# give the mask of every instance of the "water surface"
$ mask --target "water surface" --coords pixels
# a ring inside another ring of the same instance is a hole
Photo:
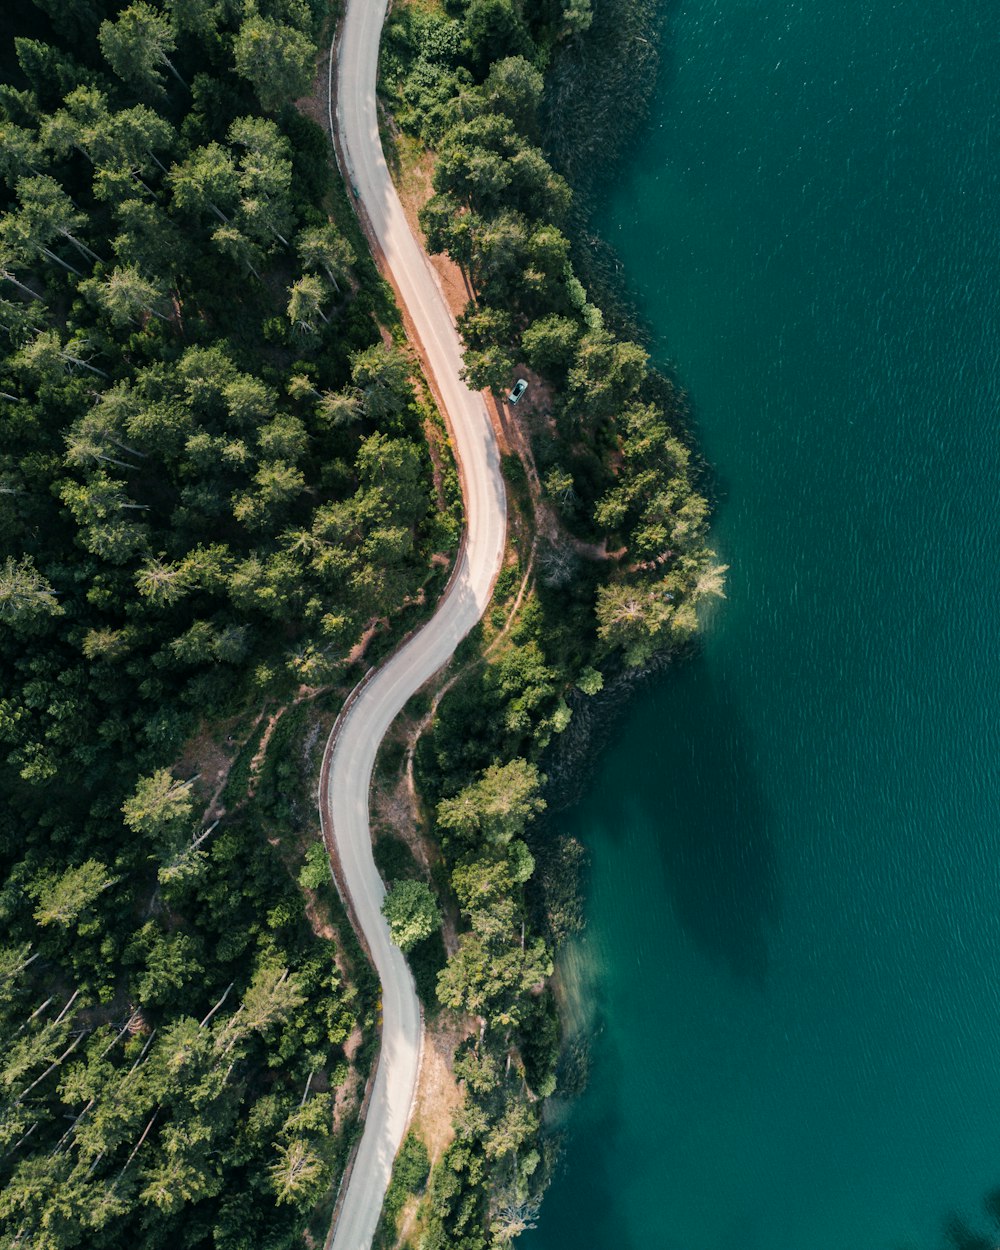
[[[718,474],[717,547],[731,567],[728,604],[711,620],[702,656],[638,698],[583,803],[563,820],[592,851],[589,931],[573,958],[596,1008],[593,1083],[572,1117],[566,1169],[552,1188],[529,1250],[939,1250],[953,1214],[984,1231],[986,1248],[1000,1243],[982,1201],[1000,1182],[1000,797],[998,784],[1000,389],[998,372],[1000,8],[991,0],[680,0],[668,26],[664,69],[650,125],[615,183],[600,221],[653,332],[658,359],[674,364],[692,396],[699,441]]]

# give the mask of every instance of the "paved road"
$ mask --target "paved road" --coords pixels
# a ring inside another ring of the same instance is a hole
[[[460,380],[461,348],[455,326],[427,258],[411,232],[385,165],[378,131],[375,90],[379,43],[386,0],[348,0],[337,60],[337,131],[347,179],[353,184],[417,335],[445,408],[462,473],[467,529],[457,571],[431,620],[368,681],[353,702],[327,746],[321,798],[327,828],[336,845],[346,889],[382,983],[382,1046],[362,1141],[334,1233],[333,1250],[370,1250],[395,1154],[404,1135],[415,1096],[423,1024],[412,978],[401,952],[391,942],[380,908],[384,890],[372,858],[368,811],[370,781],[377,749],[388,727],[411,695],[442,667],[485,610],[502,556],[506,529],[506,504],[497,446],[483,399]]]

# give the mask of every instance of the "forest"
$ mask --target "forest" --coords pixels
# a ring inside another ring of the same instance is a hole
[[[440,588],[459,531],[453,468],[430,463],[427,403],[402,343],[398,315],[356,229],[323,132],[292,104],[311,89],[325,6],[298,0],[252,2],[44,0],[5,8],[0,63],[0,877],[0,1246],[277,1247],[299,1245],[309,1221],[329,1222],[330,1195],[357,1126],[338,1101],[355,1066],[364,1077],[374,1046],[375,986],[333,893],[312,802],[305,707],[331,708],[391,635],[384,623],[410,628]],[[193,744],[214,737],[237,756],[223,793],[211,795]]]

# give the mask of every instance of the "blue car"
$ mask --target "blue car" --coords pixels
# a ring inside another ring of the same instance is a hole
[[[528,388],[528,381],[522,378],[517,380],[512,390],[507,397],[508,401],[511,405],[517,404]]]

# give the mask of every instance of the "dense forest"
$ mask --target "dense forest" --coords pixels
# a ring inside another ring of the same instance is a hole
[[[357,234],[322,131],[291,104],[311,87],[324,5],[295,0],[42,1],[6,7],[0,27],[0,880],[0,1246],[272,1247],[297,1245],[318,1201],[319,1232],[355,1123],[331,1111],[352,1067],[371,1061],[376,992],[332,891],[311,805],[312,765],[304,709],[328,687],[330,710],[372,653],[362,654],[386,618],[411,626],[438,591],[457,536],[454,471],[427,454],[428,412],[399,341],[398,317]],[[213,738],[237,758],[221,795],[205,785],[196,744]]]

